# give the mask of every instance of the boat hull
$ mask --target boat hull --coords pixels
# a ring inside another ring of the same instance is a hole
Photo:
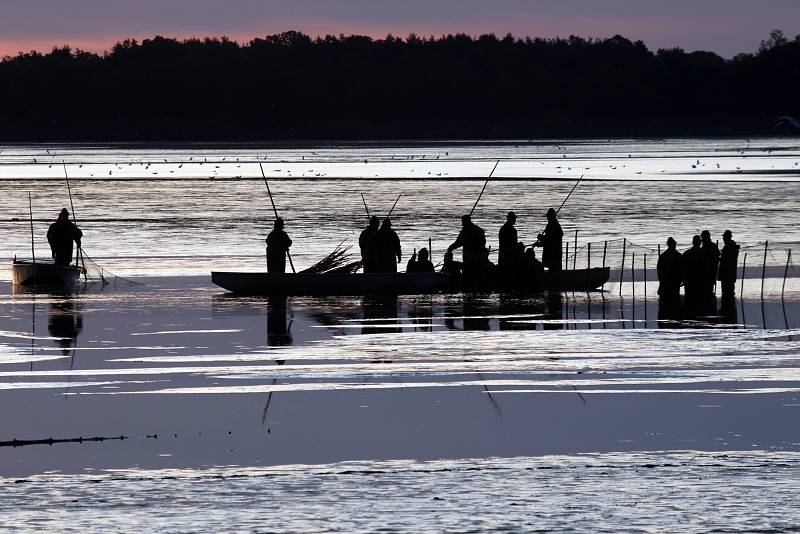
[[[316,296],[335,295],[348,295],[357,296],[379,294],[420,294],[450,291],[454,288],[454,279],[449,275],[438,273],[397,273],[339,274],[277,273],[212,272],[212,283],[236,294],[245,295],[312,295]]]
[[[217,285],[235,294],[244,295],[261,295],[356,296],[385,294],[404,295],[457,292],[464,290],[490,292],[497,288],[487,287],[464,288],[456,277],[441,273],[379,273],[337,274],[212,272],[212,282]],[[557,279],[551,276],[549,280],[553,284],[546,287],[526,287],[516,289],[534,293],[547,289],[563,291],[594,291],[600,289],[609,277],[610,269],[606,267],[561,272]]]
[[[546,277],[547,279],[548,288],[557,289],[561,291],[574,292],[597,291],[609,280],[610,274],[610,267],[598,267],[587,269],[565,270],[558,273],[547,273]]]
[[[75,266],[60,266],[53,263],[37,262],[33,262],[21,260],[15,260],[12,264],[12,284],[27,287],[48,287],[59,288],[72,287],[79,283],[80,277],[83,273],[82,268]]]

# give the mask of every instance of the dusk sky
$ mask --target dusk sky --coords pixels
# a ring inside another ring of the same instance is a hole
[[[652,49],[677,46],[690,50],[710,50],[727,57],[755,50],[772,28],[782,29],[791,38],[800,32],[800,0],[494,0],[125,0],[0,0],[0,57],[34,49],[47,51],[55,45],[67,45],[99,52],[127,37],[140,39],[160,35],[176,37],[228,36],[243,43],[255,37],[290,30],[298,30],[313,35],[358,33],[381,37],[389,33],[402,37],[412,32],[425,36],[458,32],[541,37],[578,35],[585,37],[608,37],[618,33],[635,40],[640,38]]]

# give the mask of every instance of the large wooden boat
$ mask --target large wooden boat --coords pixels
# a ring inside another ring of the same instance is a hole
[[[473,291],[493,291],[494,287],[463,287],[457,277],[440,273],[378,273],[336,274],[229,272],[212,272],[212,282],[217,285],[233,293],[243,295],[307,295],[311,296],[344,295],[354,296],[384,294],[404,295],[457,292],[462,290]],[[540,292],[546,289],[565,291],[589,291],[598,290],[608,280],[610,270],[606,267],[560,272],[557,281],[551,277],[552,287],[526,287],[518,289],[530,292]]]
[[[60,266],[52,262],[21,260],[15,258],[12,262],[12,284],[28,287],[68,288],[77,285],[84,272],[83,268],[74,265]]]

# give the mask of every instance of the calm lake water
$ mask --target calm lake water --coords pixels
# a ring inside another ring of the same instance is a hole
[[[0,527],[52,530],[487,531],[796,531],[800,526],[795,485],[800,464],[800,275],[786,253],[800,244],[796,194],[800,139],[471,143],[278,147],[181,148],[56,146],[0,147],[0,257],[30,256],[28,192],[32,193],[37,256],[46,256],[45,227],[69,201],[60,162],[65,161],[86,251],[103,269],[124,277],[105,287],[91,283],[74,295],[30,294],[10,287],[10,269],[0,270],[0,441],[106,437],[124,440],[0,447]],[[521,240],[530,242],[543,225],[543,211],[560,203],[582,173],[586,176],[560,214],[571,242],[578,228],[577,266],[607,264],[614,268],[604,294],[523,297],[506,295],[404,296],[396,299],[344,298],[243,299],[230,297],[210,283],[210,269],[263,270],[263,242],[272,213],[257,163],[264,165],[278,208],[287,221],[297,267],[309,266],[343,241],[352,245],[366,219],[360,192],[374,212],[385,213],[402,193],[393,219],[406,251],[433,243],[435,257],[457,236],[459,216],[471,207],[496,160],[501,162],[475,213],[493,246],[507,210],[517,211]],[[660,321],[654,270],[658,246],[671,234],[683,245],[705,227],[717,236],[729,227],[747,254],[744,292],[732,307],[696,321]]]

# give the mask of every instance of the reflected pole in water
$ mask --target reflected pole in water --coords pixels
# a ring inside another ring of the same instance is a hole
[[[781,299],[783,302],[785,291],[786,281],[787,279],[789,266],[791,261],[791,249],[787,249],[787,259],[783,280],[781,295]]]
[[[764,287],[765,279],[766,267],[768,248],[768,240],[765,243],[763,263],[762,266],[762,270],[761,293],[761,298],[763,301],[764,295]]]
[[[744,284],[746,272],[746,266],[747,252],[745,252],[743,257],[742,272],[741,276],[740,293],[740,298],[743,298],[743,294]]]

